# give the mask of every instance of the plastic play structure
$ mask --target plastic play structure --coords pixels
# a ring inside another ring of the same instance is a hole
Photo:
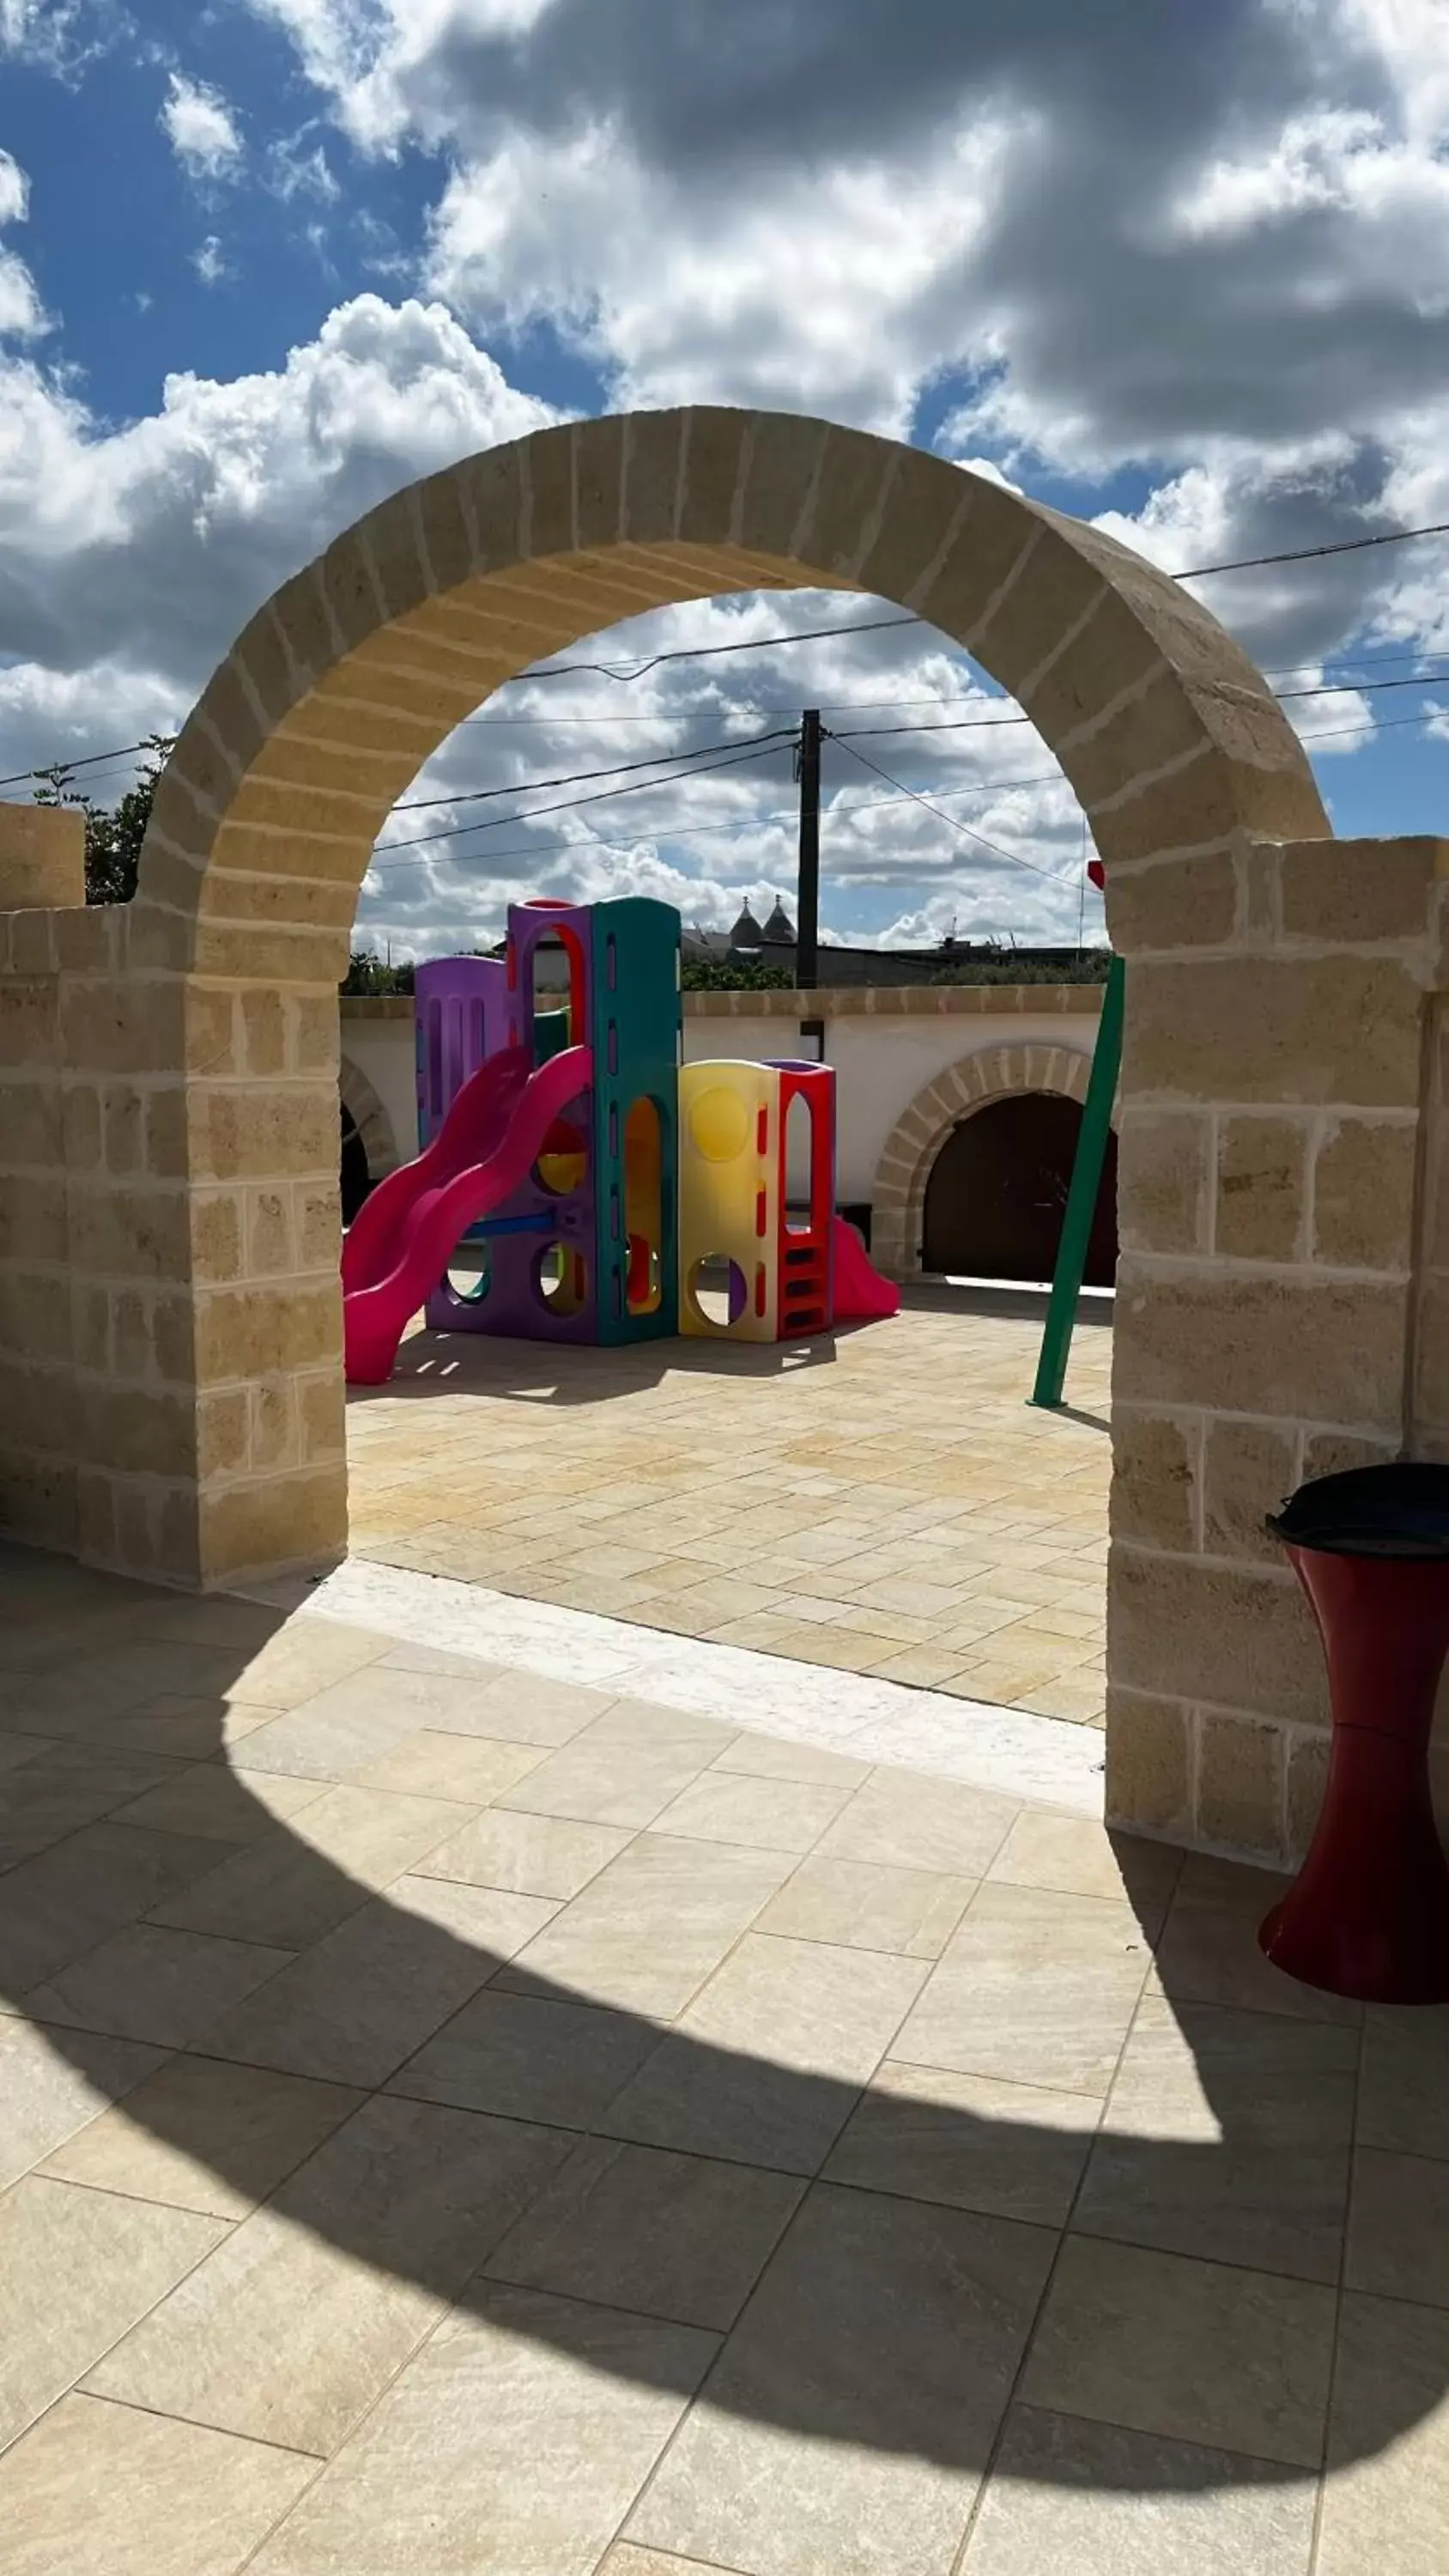
[[[859,1236],[835,1212],[835,1074],[821,1063],[728,1061],[682,1065],[678,913],[646,898],[587,907],[538,901],[510,908],[503,958],[458,957],[420,966],[415,977],[419,1157],[391,1173],[365,1201],[343,1242],[342,1273],[347,1380],[357,1385],[385,1382],[406,1326],[421,1308],[431,1329],[615,1346],[682,1334],[770,1342],[898,1312],[899,1294],[871,1265]],[[560,993],[539,983],[540,957],[567,978]]]

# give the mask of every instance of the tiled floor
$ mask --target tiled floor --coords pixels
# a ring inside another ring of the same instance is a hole
[[[371,1556],[646,1625],[1101,1725],[1110,1327],[1088,1299],[1067,1380],[1071,1412],[1044,1414],[1027,1406],[1043,1327],[1041,1299],[919,1288],[894,1320],[775,1350],[679,1340],[624,1354],[420,1333],[404,1345],[392,1383],[349,1406],[353,1547]]]
[[[1270,1879],[1107,1837],[1097,1824],[892,1758],[884,1767],[753,1724],[412,1641],[326,1613],[171,1599],[16,1555],[0,1559],[0,1987],[0,2563],[24,2576],[947,2576],[1442,2576],[1449,2508],[1449,2014],[1358,2013],[1281,1979],[1253,1943]]]

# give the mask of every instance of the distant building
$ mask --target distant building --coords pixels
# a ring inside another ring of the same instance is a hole
[[[935,946],[905,949],[850,946],[822,940],[818,951],[818,981],[836,987],[930,985],[957,968],[1016,960],[1023,966],[1069,967],[1081,953],[1075,946],[1049,947],[1004,946],[990,941],[960,941],[950,934]],[[683,933],[683,952],[687,960],[733,966],[777,968],[793,978],[797,967],[796,931],[778,896],[762,928],[747,903],[729,932],[689,926]]]

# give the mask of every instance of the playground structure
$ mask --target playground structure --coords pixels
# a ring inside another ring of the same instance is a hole
[[[416,1011],[419,1157],[391,1173],[365,1203],[345,1237],[342,1257],[346,1374],[354,1385],[384,1382],[407,1324],[421,1308],[431,1329],[615,1346],[683,1334],[767,1342],[826,1331],[834,1320],[895,1314],[899,1293],[874,1271],[857,1236],[835,1214],[835,1099],[831,1068],[797,1061],[680,1064],[679,914],[654,900],[631,898],[590,907],[538,901],[510,908],[504,957],[447,959],[418,969]],[[538,962],[545,949],[561,950],[568,976],[563,1008],[539,1009]]]

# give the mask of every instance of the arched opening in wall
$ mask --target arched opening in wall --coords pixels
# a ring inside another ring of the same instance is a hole
[[[343,1226],[348,1227],[371,1192],[372,1181],[366,1148],[350,1111],[344,1103],[340,1107],[340,1191]]]
[[[650,1314],[658,1310],[663,1292],[663,1146],[659,1107],[652,1097],[644,1095],[632,1102],[623,1130],[624,1218],[627,1237],[626,1302],[630,1315]]]
[[[536,1062],[541,1062],[564,1047],[587,1042],[585,1010],[586,974],[582,945],[573,930],[562,924],[535,945],[530,962],[530,996]]]
[[[957,1277],[1047,1282],[1053,1275],[1082,1117],[1081,1106],[1069,1097],[1032,1091],[993,1100],[960,1122],[944,1141],[926,1183],[921,1264],[926,1272]],[[1116,1135],[1110,1136],[1084,1274],[1087,1285],[1111,1287],[1117,1260]]]

